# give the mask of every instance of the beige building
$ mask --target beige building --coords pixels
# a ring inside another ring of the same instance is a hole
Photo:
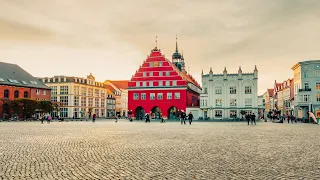
[[[281,115],[285,115],[292,114],[293,109],[291,105],[292,100],[291,97],[293,82],[293,79],[289,79],[281,83],[277,83],[275,80],[274,92],[275,100],[275,107],[276,109],[281,111]]]
[[[53,116],[58,116],[62,118],[80,118],[91,117],[91,115],[95,114],[99,117],[106,117],[107,100],[106,85],[100,82],[96,82],[94,77],[91,73],[85,78],[65,76],[58,76],[41,78],[42,82],[44,82],[47,86],[51,87],[51,102],[59,102],[63,105],[60,110],[58,115],[57,112],[53,112]]]
[[[120,80],[116,81],[112,80],[107,80],[103,83],[106,84],[109,88],[107,89],[109,89],[114,93],[116,100],[116,114],[117,116],[126,117],[128,116],[128,81],[126,80]]]

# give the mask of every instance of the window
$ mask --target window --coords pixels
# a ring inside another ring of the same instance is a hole
[[[236,106],[237,105],[236,100],[237,99],[230,99],[230,106]]]
[[[24,93],[24,98],[28,98],[28,92],[26,90]]]
[[[159,66],[163,66],[163,62],[159,62]]]
[[[46,95],[46,90],[43,90],[43,95]]]
[[[251,86],[246,86],[245,89],[245,94],[251,94],[252,93]]]
[[[320,90],[320,82],[316,82],[316,89],[319,90]]]
[[[99,89],[95,89],[95,97],[99,97],[100,93],[100,90]]]
[[[22,80],[22,82],[21,80],[22,84],[25,84],[26,86],[27,82]],[[49,80],[50,80],[50,79],[49,78]]]
[[[163,86],[163,82],[161,81],[159,81],[159,85],[157,86]]]
[[[222,99],[217,99],[215,100],[216,102],[216,106],[222,106]]]
[[[100,107],[104,108],[105,106],[105,99],[101,99],[100,103]]]
[[[51,96],[50,100],[51,98],[51,102],[57,102],[57,96]]]
[[[81,94],[82,96],[86,96],[86,87],[81,87]]]
[[[95,107],[99,107],[99,98],[95,98]]]
[[[309,83],[304,83],[304,87],[305,89],[309,89]]]
[[[172,99],[172,93],[167,93],[167,99]]]
[[[63,106],[68,106],[68,96],[60,96],[60,101]]]
[[[303,74],[304,78],[307,78],[308,76],[308,72],[304,72]]]
[[[14,98],[19,98],[19,91],[17,90],[15,91],[14,92]]]
[[[175,99],[180,99],[180,94],[181,93],[177,92],[173,95],[175,95]]]
[[[153,63],[151,61],[149,64],[149,67],[153,67]]]
[[[317,94],[316,97],[316,101],[319,102],[320,102],[320,94]]]
[[[68,86],[60,86],[60,94],[68,94]]]
[[[88,98],[88,105],[89,107],[93,107],[93,98]]]
[[[88,96],[93,96],[93,88],[88,88]]]
[[[170,86],[170,81],[166,81],[166,86]]]
[[[143,87],[146,87],[146,82],[143,82]]]
[[[140,87],[140,82],[136,82],[136,87]]]
[[[151,80],[149,83],[150,88],[151,87],[153,87],[153,82]]]
[[[6,81],[2,78],[0,78],[0,81],[2,82]]]
[[[245,101],[245,106],[252,106],[252,99],[250,98],[246,98]]]
[[[320,70],[315,70],[315,75],[316,77],[320,77]]]
[[[236,87],[232,86],[234,87],[230,87],[230,94],[236,94]]]
[[[230,110],[230,118],[233,118],[237,117],[237,110]]]
[[[51,89],[51,95],[57,95],[57,86],[52,86]]]
[[[170,76],[170,72],[167,71],[166,74],[166,76]]]
[[[36,89],[36,94],[39,95],[40,94],[40,90],[38,89]]]
[[[222,117],[222,110],[215,110],[215,117]]]
[[[208,92],[207,91],[207,87],[204,88],[204,93],[207,94]]]
[[[139,98],[139,94],[138,93],[134,93],[134,97],[133,98],[134,100],[138,100]]]
[[[157,94],[158,98],[157,96],[158,100],[162,100],[163,98],[163,93],[159,93]]]
[[[222,94],[222,87],[215,87],[215,94]]]
[[[155,100],[155,93],[150,93],[150,100]]]
[[[143,77],[146,77],[146,72],[143,72]]]
[[[207,106],[207,100],[205,100],[205,106]]]
[[[149,72],[149,76],[153,76],[153,72]]]
[[[106,93],[105,90],[101,90],[101,97],[104,98],[105,98]]]
[[[300,102],[310,102],[311,100],[311,96],[309,95],[301,95],[300,98]]]
[[[81,97],[81,106],[83,107],[87,106],[86,103],[87,105],[86,101],[86,97]]]
[[[74,106],[79,106],[79,96],[75,96],[74,99]]]
[[[65,118],[68,117],[68,108],[60,108],[60,116],[61,118]]]
[[[177,81],[173,81],[173,86],[177,86]]]
[[[163,72],[159,72],[159,76],[163,76]]]
[[[146,93],[141,93],[141,100],[146,100]]]

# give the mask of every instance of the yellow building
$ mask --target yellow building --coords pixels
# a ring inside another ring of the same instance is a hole
[[[128,116],[128,80],[107,80],[103,83],[109,86],[111,90],[114,94],[116,99],[116,112],[117,116],[126,117]]]

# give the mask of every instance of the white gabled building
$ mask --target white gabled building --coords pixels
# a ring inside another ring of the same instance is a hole
[[[213,74],[211,67],[209,74],[202,74],[202,92],[200,96],[200,105],[201,113],[203,118],[218,119],[228,119],[237,117],[240,118],[243,116],[239,113],[243,110],[247,112],[255,113],[255,114],[258,119],[258,71],[256,65],[253,73],[243,73],[240,66],[237,74],[228,74],[226,68],[224,69],[223,74]]]

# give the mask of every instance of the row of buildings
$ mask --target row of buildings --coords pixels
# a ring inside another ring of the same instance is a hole
[[[111,118],[117,116],[127,116],[128,110],[128,94],[127,87],[128,81],[115,81],[107,80],[104,82],[97,82],[92,74],[91,74],[84,78],[79,77],[59,76],[40,78],[34,77],[17,65],[13,64],[0,62],[0,119],[4,119],[12,116],[12,108],[11,110],[6,100],[12,100],[20,98],[27,98],[40,101],[41,100],[45,100],[55,102],[60,102],[61,106],[58,112],[55,111],[51,113],[54,117],[69,118],[83,118],[95,114],[99,117],[107,117]]]
[[[280,112],[280,115],[292,115],[298,118],[303,118],[303,119],[308,117],[308,111],[313,112],[316,118],[320,118],[320,60],[311,60],[297,63],[291,69],[293,73],[293,77],[289,78],[282,82],[274,81],[274,87],[267,90],[262,96],[264,103],[265,107],[265,111],[264,115],[267,116],[268,113],[277,111]]]

